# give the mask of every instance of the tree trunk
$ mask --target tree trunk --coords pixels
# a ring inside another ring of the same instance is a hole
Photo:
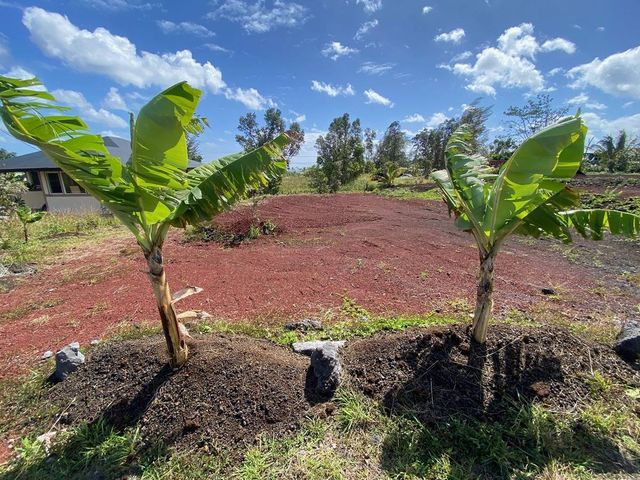
[[[148,275],[153,289],[162,323],[163,330],[172,367],[177,368],[181,366],[186,362],[188,354],[188,347],[179,327],[178,322],[173,304],[169,287],[167,283],[163,265],[162,250],[158,247],[154,247],[150,253],[145,255],[149,269]]]
[[[27,225],[25,224],[23,224],[24,242],[27,243],[28,243],[28,232]]]
[[[480,269],[477,290],[477,294],[476,305],[473,322],[473,337],[476,342],[480,344],[484,344],[486,340],[486,336],[493,305],[492,295],[493,291],[493,274],[495,255],[495,250],[480,253]]]

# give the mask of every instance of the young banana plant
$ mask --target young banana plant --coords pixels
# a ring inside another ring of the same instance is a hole
[[[101,136],[89,134],[87,126],[79,117],[64,115],[66,108],[56,105],[53,96],[42,89],[42,83],[36,79],[21,80],[0,76],[0,114],[8,132],[16,138],[39,148],[60,168],[115,215],[134,235],[147,261],[149,278],[154,292],[172,365],[178,368],[187,360],[188,350],[185,340],[186,329],[179,323],[174,304],[182,297],[198,291],[191,289],[179,292],[172,298],[164,270],[163,246],[170,227],[181,228],[207,220],[227,209],[250,190],[261,187],[286,170],[286,163],[282,157],[282,151],[289,141],[285,133],[253,152],[230,155],[187,172],[188,160],[185,133],[198,128],[202,121],[195,113],[201,92],[183,81],[163,91],[142,108],[137,118],[131,118],[131,156],[126,163],[109,153]]]
[[[577,209],[580,197],[567,186],[567,182],[575,176],[581,164],[587,130],[579,114],[561,120],[528,138],[495,175],[484,157],[472,154],[469,145],[472,132],[464,125],[452,135],[446,149],[446,169],[434,172],[432,177],[441,190],[450,212],[454,214],[457,227],[472,233],[478,246],[480,261],[480,268],[473,322],[473,339],[484,345],[492,308],[493,278],[494,262],[503,243],[513,232],[537,237],[549,235],[570,243],[572,228],[585,237],[601,240],[603,231],[630,236],[640,235],[640,217],[629,213],[600,209]]]

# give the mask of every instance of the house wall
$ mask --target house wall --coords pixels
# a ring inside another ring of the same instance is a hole
[[[48,207],[48,211],[53,212],[83,213],[100,211],[101,205],[96,199],[89,195],[74,194],[66,195],[59,194],[57,195],[48,195],[46,198]]]
[[[22,198],[26,205],[33,209],[38,210],[42,209],[42,208],[46,203],[46,199],[44,193],[41,191],[28,191],[21,194],[21,198]]]

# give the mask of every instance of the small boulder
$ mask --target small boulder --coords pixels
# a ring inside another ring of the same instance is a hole
[[[311,389],[317,394],[324,397],[329,397],[334,394],[342,379],[342,372],[343,370],[339,350],[346,343],[343,341],[311,341],[307,342],[299,342],[293,344],[294,351],[311,357],[310,365],[313,376],[314,384],[310,385]]]
[[[314,330],[322,330],[323,327],[321,322],[319,320],[311,319],[305,319],[295,322],[288,323],[285,325],[285,329],[290,330],[299,330],[303,331]]]
[[[54,353],[53,352],[49,350],[44,352],[41,357],[41,360],[47,360],[52,357],[53,357]]]
[[[631,320],[626,322],[617,338],[614,349],[620,357],[627,361],[632,362],[640,358],[640,321],[636,320]]]
[[[85,361],[85,356],[80,351],[80,346],[78,342],[73,342],[57,352],[55,356],[56,364],[56,368],[53,376],[56,381],[63,381],[66,377],[68,375],[77,369],[79,365],[83,364]]]
[[[100,344],[102,342],[98,339],[93,339],[95,340],[91,340],[90,345],[92,346],[96,346]]]
[[[555,295],[556,293],[556,291],[552,288],[551,288],[546,287],[541,289],[542,294],[550,296],[551,295]]]

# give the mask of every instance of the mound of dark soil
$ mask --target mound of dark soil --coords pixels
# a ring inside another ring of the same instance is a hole
[[[505,400],[519,398],[538,399],[555,408],[563,409],[573,408],[589,395],[594,372],[599,372],[613,382],[628,385],[640,385],[640,374],[616,356],[609,347],[589,343],[563,330],[545,327],[535,329],[497,325],[491,327],[483,360],[471,354],[468,327],[457,326],[383,334],[347,344],[344,351],[345,363],[351,382],[366,395],[382,401],[388,409],[409,409],[425,421],[436,421],[457,414],[485,417],[499,416],[505,407]]]
[[[145,443],[183,446],[206,445],[215,448],[232,446],[244,442],[251,443],[258,435],[290,431],[296,428],[309,406],[305,398],[305,380],[309,360],[268,342],[235,335],[213,334],[201,337],[191,342],[191,355],[185,367],[175,371],[168,367],[163,338],[155,336],[142,339],[104,344],[91,351],[87,363],[51,390],[50,400],[67,410],[62,420],[69,424],[94,421],[102,417],[110,424],[120,428],[139,425],[141,437]]]

